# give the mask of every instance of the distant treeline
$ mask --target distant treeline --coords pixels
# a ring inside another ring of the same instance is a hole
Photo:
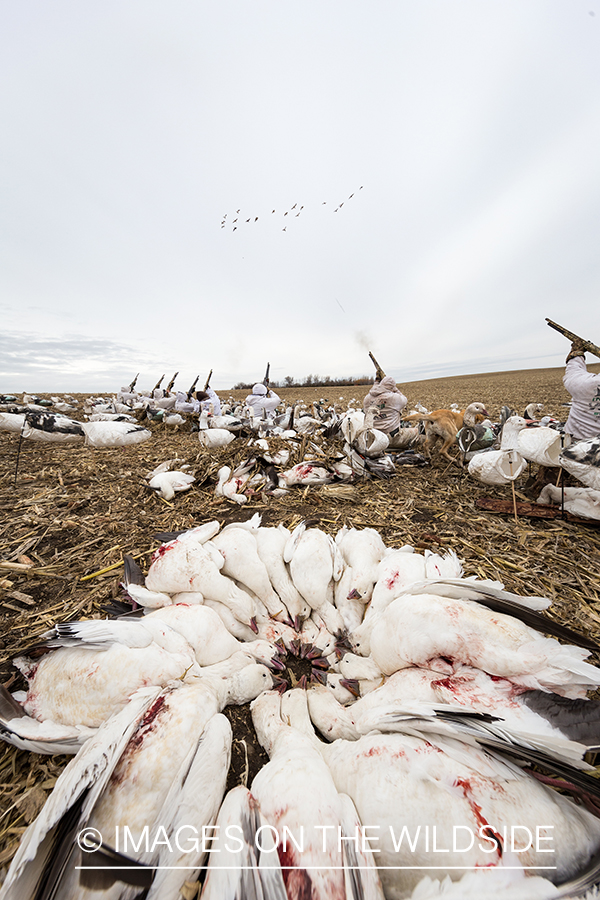
[[[347,377],[333,378],[329,376],[322,376],[309,374],[301,380],[296,380],[291,376],[287,376],[282,380],[269,380],[269,388],[278,389],[300,387],[343,387],[348,386],[372,384],[374,380],[373,376]],[[237,382],[232,389],[236,390],[252,390],[253,383]]]

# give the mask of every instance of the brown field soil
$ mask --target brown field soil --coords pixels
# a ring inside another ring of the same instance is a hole
[[[156,533],[184,529],[215,518],[222,523],[249,518],[258,511],[266,525],[282,523],[291,528],[306,516],[332,535],[343,526],[375,527],[389,547],[410,543],[419,549],[454,550],[464,562],[465,574],[498,579],[516,593],[547,596],[554,602],[548,615],[600,641],[600,530],[596,524],[502,516],[477,509],[475,499],[485,496],[511,500],[511,488],[493,488],[473,482],[461,467],[435,457],[430,467],[399,467],[394,479],[358,482],[342,498],[320,488],[295,488],[281,500],[257,496],[241,508],[214,496],[215,475],[222,464],[239,462],[251,453],[242,438],[216,454],[199,448],[197,435],[156,425],[150,442],[124,449],[103,450],[24,442],[15,485],[17,435],[0,433],[0,607],[0,678],[5,684],[15,672],[10,660],[30,645],[56,621],[102,616],[104,604],[121,595],[122,554],[133,554],[145,571],[157,542]],[[563,368],[453,377],[400,385],[411,405],[419,401],[431,408],[482,401],[494,418],[505,403],[521,413],[529,402],[544,402],[546,412],[564,420],[568,396],[561,383]],[[3,744],[0,748],[0,870],[8,864],[26,827],[36,816],[69,758],[33,755]],[[168,504],[149,491],[143,477],[159,463],[175,457],[189,464],[198,481]],[[246,709],[230,710],[239,758],[231,770],[230,785],[244,778],[247,744],[251,744],[249,781],[263,758],[248,722]],[[353,389],[295,388],[278,391],[285,400],[326,400],[343,404],[354,398],[361,403],[368,386]],[[517,497],[531,499],[528,481],[535,468],[517,482]],[[24,686],[17,678],[10,689]],[[232,393],[244,398],[246,390]]]

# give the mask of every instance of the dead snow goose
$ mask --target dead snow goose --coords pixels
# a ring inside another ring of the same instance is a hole
[[[401,668],[413,665],[420,665],[450,675],[458,664],[467,664],[530,688],[552,690],[570,696],[580,696],[582,691],[600,684],[600,670],[583,661],[590,653],[578,647],[560,644],[554,639],[545,638],[532,628],[512,616],[495,612],[472,601],[456,600],[431,594],[407,595],[396,598],[376,622],[370,638],[371,656],[383,673],[389,675]]]
[[[212,544],[216,547],[223,557],[224,563],[221,572],[246,586],[257,595],[267,608],[269,615],[275,618],[287,618],[287,610],[274,590],[270,580],[268,571],[258,553],[257,540],[254,533],[247,528],[239,527],[227,527],[212,539]]]
[[[283,558],[284,549],[290,536],[290,531],[281,524],[277,527],[261,527],[256,532],[256,539],[258,555],[266,567],[271,584],[284,604],[288,612],[290,621],[299,627],[301,621],[310,615],[310,607],[297,589],[292,580],[289,571]]]
[[[21,656],[12,660],[28,681],[28,690],[22,706],[27,714],[42,721],[50,720],[62,725],[97,727],[111,715],[124,707],[132,693],[144,684],[163,686],[176,679],[192,681],[200,671],[191,646],[180,634],[159,621],[150,621],[147,616],[145,620],[92,620],[56,626],[47,642],[48,652],[38,659]]]
[[[169,471],[154,475],[149,482],[149,487],[156,492],[165,500],[170,500],[174,497],[176,492],[182,492],[190,489],[192,484],[196,480],[193,475],[180,471]]]
[[[161,546],[155,554],[146,578],[146,588],[151,591],[173,594],[185,591],[199,591],[206,598],[215,600],[228,606],[239,621],[252,627],[256,612],[249,596],[238,588],[232,580],[221,574],[216,557],[206,547],[191,536],[183,534],[175,540]],[[224,561],[221,556],[221,568]]]

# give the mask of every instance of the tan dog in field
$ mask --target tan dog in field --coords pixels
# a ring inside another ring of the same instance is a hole
[[[422,421],[425,426],[426,440],[423,448],[430,457],[433,447],[439,439],[442,443],[438,452],[450,461],[454,461],[448,452],[449,449],[455,441],[457,433],[464,425],[471,426],[489,415],[482,403],[476,402],[469,405],[466,409],[459,411],[440,409],[427,414],[417,413],[404,418],[409,421],[418,420]]]

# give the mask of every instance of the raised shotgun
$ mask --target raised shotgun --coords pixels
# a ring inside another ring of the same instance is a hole
[[[385,377],[385,373],[373,354],[369,350],[369,355],[375,367],[376,371],[376,377],[379,382]]]
[[[198,375],[197,375],[190,388],[187,393],[187,397],[189,403],[190,402],[200,376]]]
[[[548,325],[559,332],[570,341],[579,341],[586,352],[590,352],[597,357],[600,358],[600,347],[591,342],[584,339],[554,322],[548,318],[545,319]]]
[[[209,386],[212,375],[213,370],[211,369],[206,380],[204,387],[204,392],[206,392]]]

